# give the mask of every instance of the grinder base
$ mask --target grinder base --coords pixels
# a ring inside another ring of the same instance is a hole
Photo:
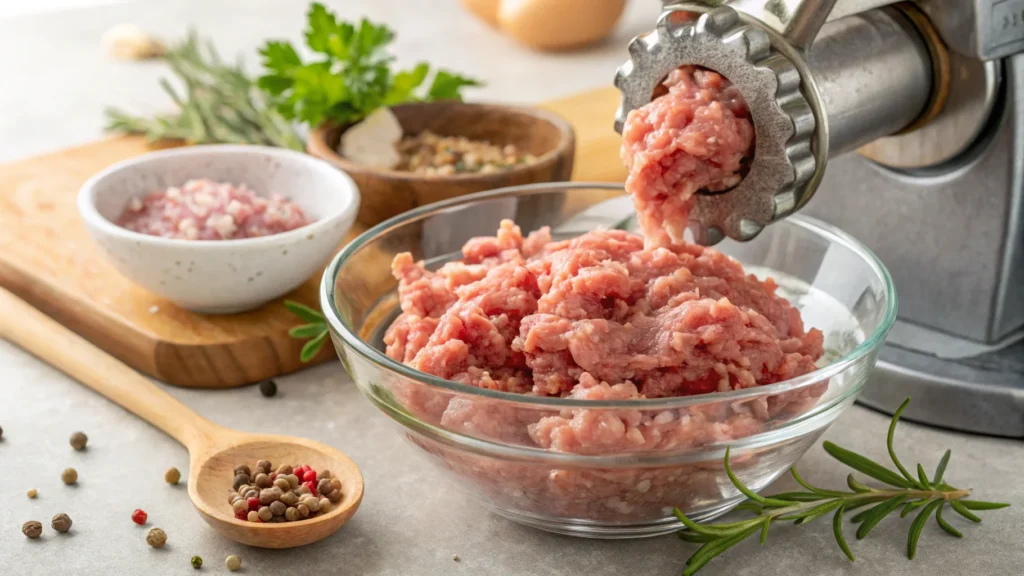
[[[891,415],[907,396],[914,398],[902,417],[910,421],[970,432],[1024,439],[1024,340],[1000,350],[966,358],[945,359],[888,343],[882,349],[873,375],[858,402]]]

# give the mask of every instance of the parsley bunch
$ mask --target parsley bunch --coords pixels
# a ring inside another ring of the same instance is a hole
[[[393,72],[391,68],[394,57],[385,50],[395,37],[393,30],[363,18],[358,24],[340,20],[321,3],[313,3],[308,13],[308,25],[305,35],[306,43],[317,59],[311,62],[304,62],[292,45],[284,41],[268,41],[260,51],[266,73],[258,79],[258,86],[276,99],[276,108],[284,117],[316,126],[326,121],[342,124],[357,122],[378,108],[407,102],[461,99],[461,88],[482,85],[479,81],[443,70],[438,70],[425,90],[421,88],[430,72],[429,64],[420,63],[411,69]]]

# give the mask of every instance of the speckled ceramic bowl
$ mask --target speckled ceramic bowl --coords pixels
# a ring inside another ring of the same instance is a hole
[[[78,196],[78,208],[90,235],[121,273],[142,287],[168,299],[183,308],[201,313],[222,314],[244,312],[282,295],[302,284],[330,259],[355,219],[360,199],[357,187],[348,175],[307,154],[282,149],[253,146],[217,145],[170,149],[147,154],[109,166],[84,184]],[[302,228],[270,236],[238,240],[198,241],[162,238],[130,231],[113,223],[131,199],[202,177],[235,184],[245,184],[258,194],[278,193],[297,203],[314,222]]]

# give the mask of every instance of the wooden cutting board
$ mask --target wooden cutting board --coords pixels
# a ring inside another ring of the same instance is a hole
[[[232,316],[204,316],[185,311],[131,283],[114,269],[88,237],[75,208],[75,197],[80,187],[90,176],[112,163],[153,150],[139,137],[115,137],[86,145],[0,165],[0,284],[58,321],[143,373],[176,385],[205,388],[234,387],[289,373],[305,367],[298,359],[302,343],[288,338],[287,330],[299,322],[281,305],[284,299],[296,300],[318,308],[319,273],[292,293],[257,310]],[[574,125],[577,137],[574,180],[623,181],[626,172],[618,158],[619,137],[611,128],[619,94],[611,87],[551,102],[541,106],[564,116]],[[312,363],[324,362],[335,356],[328,345]]]

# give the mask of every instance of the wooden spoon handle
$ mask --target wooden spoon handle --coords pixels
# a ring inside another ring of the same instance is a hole
[[[0,288],[0,335],[62,371],[168,434],[191,450],[197,441],[215,436],[220,427],[199,416],[152,382],[105,352],[42,313],[5,289]]]

